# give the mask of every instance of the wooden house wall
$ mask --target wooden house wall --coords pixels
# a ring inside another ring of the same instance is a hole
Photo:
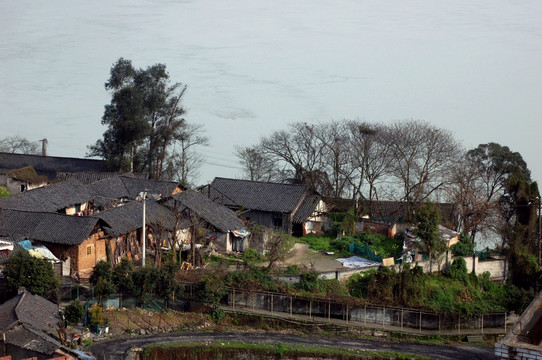
[[[106,243],[111,240],[106,237],[102,230],[93,234],[79,245],[75,245],[55,244],[45,243],[48,249],[57,257],[62,260],[70,259],[70,266],[71,276],[77,276],[81,278],[89,278],[93,268],[96,263],[101,260],[107,260]]]
[[[288,214],[250,210],[250,211],[243,213],[242,217],[255,223],[269,228],[282,231],[288,233],[290,232],[290,228],[289,224],[290,220]],[[274,226],[273,219],[281,219],[283,225],[279,227]]]
[[[139,260],[141,257],[141,249],[140,242],[141,237],[138,232],[139,231],[135,230],[127,234],[122,235],[114,239],[110,242],[110,246],[111,250],[113,264],[116,264],[120,262],[122,258],[126,258],[130,260]]]

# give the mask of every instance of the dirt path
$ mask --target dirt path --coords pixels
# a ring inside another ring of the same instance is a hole
[[[301,268],[304,267],[320,272],[325,272],[334,271],[342,268],[342,264],[333,258],[333,256],[329,255],[309,249],[309,244],[296,243],[292,249],[288,252],[284,265],[297,265]]]

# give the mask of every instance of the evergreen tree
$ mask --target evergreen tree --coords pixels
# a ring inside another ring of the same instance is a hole
[[[14,295],[19,287],[24,287],[33,294],[35,294],[46,297],[50,299],[56,299],[56,291],[60,285],[60,281],[55,275],[53,267],[50,262],[42,258],[38,258],[30,255],[26,250],[19,250],[11,255],[6,264],[3,272],[6,279],[9,293]]]
[[[432,258],[441,254],[444,249],[444,242],[438,237],[438,227],[440,223],[441,215],[440,211],[433,203],[427,202],[416,211],[415,216],[417,226],[415,234],[421,239],[420,246],[422,250],[428,253],[430,264],[430,272],[432,272]]]

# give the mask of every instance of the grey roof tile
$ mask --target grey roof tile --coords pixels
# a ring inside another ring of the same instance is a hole
[[[148,173],[129,173],[107,172],[57,172],[56,178],[61,181],[76,180],[84,184],[90,184],[100,180],[121,176],[133,177],[143,179],[148,179]]]
[[[276,183],[222,178],[215,178],[209,187],[210,198],[216,202],[231,207],[240,207],[246,210],[252,210],[269,212],[290,213],[295,212],[293,218],[293,223],[302,223],[314,212],[321,198],[319,194],[311,193],[305,185]]]
[[[89,201],[93,199],[94,193],[85,185],[77,181],[73,180],[34,189],[11,196],[0,199],[0,208],[7,209],[35,211],[55,212],[62,209]]]
[[[38,175],[44,175],[51,179],[55,178],[57,172],[87,172],[91,171],[98,172],[104,171],[104,162],[100,160],[63,157],[32,155],[6,153],[0,152],[0,169],[15,169],[30,165],[34,167]]]
[[[223,178],[218,177],[213,180],[210,186],[210,198],[214,201],[229,206],[240,206],[247,210],[255,210],[287,213],[292,212],[307,191],[307,187],[303,185],[274,183]]]
[[[306,221],[311,215],[313,215],[321,199],[320,195],[313,194],[311,195],[307,195],[303,201],[301,205],[295,213],[293,217],[293,223],[302,223]]]
[[[92,217],[104,220],[109,225],[103,228],[106,233],[113,236],[117,236],[129,233],[138,229],[142,228],[143,216],[143,201],[133,201],[120,206],[103,211]],[[173,212],[166,207],[153,200],[146,200],[146,223],[150,225],[159,225],[171,231],[175,224],[175,220]],[[182,227],[184,223],[177,225]]]
[[[189,209],[193,211],[199,216],[218,230],[225,232],[233,230],[238,230],[244,228],[244,224],[239,218],[235,212],[221,205],[214,202],[195,190],[190,189],[175,195],[166,204],[171,207],[175,206],[181,211]]]
[[[40,212],[33,212],[12,210],[0,209],[0,236],[4,236],[16,239],[21,238],[25,238],[39,242],[72,245],[79,245],[92,234],[94,230],[98,225],[105,226],[106,224],[98,218],[88,217],[70,216],[56,213]]]

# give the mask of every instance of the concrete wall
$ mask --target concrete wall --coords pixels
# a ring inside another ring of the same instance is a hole
[[[425,330],[452,329],[467,327],[474,329],[496,327],[503,327],[506,319],[505,314],[495,314],[485,315],[483,319],[479,318],[468,321],[454,317],[439,316],[438,314],[412,309],[395,308],[371,305],[353,307],[331,301],[302,298],[281,294],[261,293],[250,293],[237,290],[228,294],[228,305],[242,307],[266,310],[276,312],[304,315],[315,317],[340,319],[387,326],[407,327]]]
[[[474,269],[473,267],[473,256],[467,256],[462,258],[465,260],[467,269],[470,273],[474,270],[477,275],[481,275],[485,272],[489,272],[491,280],[504,280],[507,278],[508,274],[507,264],[505,259],[493,260],[479,261],[478,257],[475,257],[474,261]],[[446,270],[453,262],[453,260],[460,257],[454,257],[447,260],[445,255],[438,259],[433,259],[432,272],[436,272]],[[429,260],[416,262],[418,265],[422,267],[425,273],[430,273],[430,264]]]

